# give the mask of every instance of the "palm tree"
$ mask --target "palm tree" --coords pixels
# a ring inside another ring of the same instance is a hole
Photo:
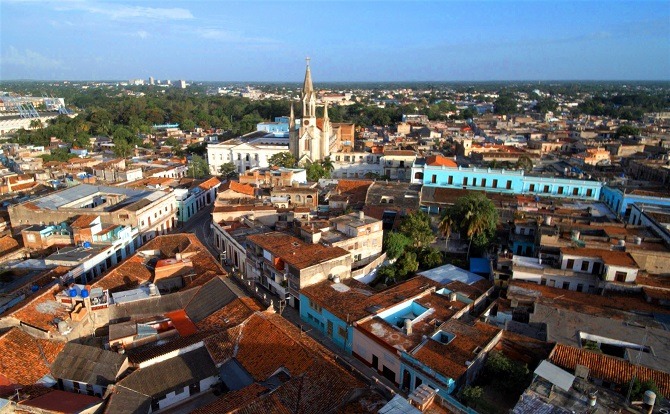
[[[469,257],[472,241],[475,237],[487,236],[494,232],[498,221],[498,213],[493,203],[482,193],[473,193],[459,199],[456,203],[447,210],[445,217],[450,217],[451,225],[456,227],[463,234],[469,239],[469,244],[467,257]]]
[[[331,172],[334,170],[334,166],[329,156],[327,156],[321,161],[321,165],[326,171],[330,173]]]
[[[439,231],[446,237],[445,246],[448,252],[448,244],[453,225],[454,225],[454,220],[448,209],[446,210],[438,226]]]

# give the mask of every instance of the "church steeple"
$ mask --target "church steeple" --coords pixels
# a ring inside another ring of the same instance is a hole
[[[303,104],[303,118],[316,118],[316,95],[313,87],[311,74],[310,63],[310,59],[309,57],[305,59],[307,60],[305,78],[301,95],[301,99]]]
[[[293,102],[291,102],[290,112],[289,123],[289,130],[291,131],[295,129],[295,119]]]

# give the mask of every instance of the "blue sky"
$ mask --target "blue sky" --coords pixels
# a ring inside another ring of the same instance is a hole
[[[522,1],[442,2],[400,1],[331,2],[173,1],[0,0],[0,79],[61,79],[82,80],[142,78],[237,81],[300,81],[304,72],[304,56],[311,56],[314,81],[429,81],[589,79],[600,80],[670,80],[670,1]]]

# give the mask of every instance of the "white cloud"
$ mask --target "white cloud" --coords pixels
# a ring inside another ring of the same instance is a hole
[[[137,6],[129,6],[112,3],[96,3],[74,2],[66,2],[55,5],[57,10],[76,10],[105,16],[113,20],[186,20],[195,19],[190,10],[182,8],[160,8]]]
[[[50,58],[32,50],[28,49],[21,51],[12,46],[10,46],[7,51],[2,57],[2,63],[5,65],[19,66],[30,69],[58,69],[63,68],[63,62],[57,59]]]
[[[247,36],[240,32],[230,31],[214,28],[196,28],[196,34],[200,37],[206,39],[230,43],[261,44],[277,44],[278,42],[274,39],[262,37],[253,37]]]

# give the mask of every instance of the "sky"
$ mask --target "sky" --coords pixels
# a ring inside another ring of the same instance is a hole
[[[305,57],[310,56],[314,82],[559,80],[670,80],[670,1],[465,1],[338,1],[268,2],[252,1],[176,1],[0,0],[0,80],[21,79],[50,80],[124,80],[144,78],[198,81],[237,81],[300,82],[304,74]]]

